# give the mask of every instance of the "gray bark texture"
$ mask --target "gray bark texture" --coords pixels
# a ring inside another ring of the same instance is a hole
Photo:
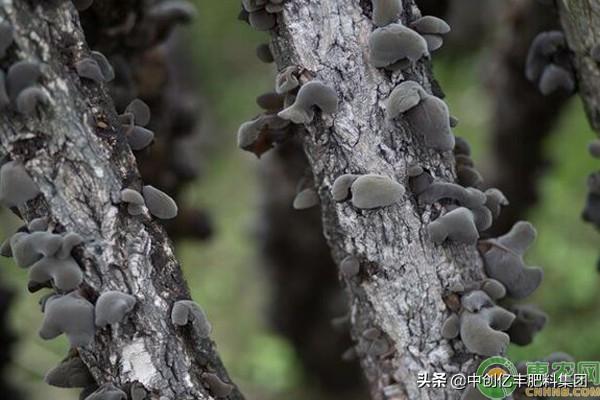
[[[229,380],[211,339],[202,339],[193,326],[177,328],[170,323],[170,310],[175,301],[190,297],[172,246],[161,225],[146,214],[136,217],[129,216],[125,207],[116,204],[122,187],[141,189],[142,184],[134,156],[129,149],[105,86],[79,79],[73,67],[73,63],[89,54],[76,10],[70,1],[31,2],[20,0],[3,0],[0,4],[0,18],[11,22],[15,32],[15,42],[8,58],[2,61],[2,69],[19,60],[40,61],[43,66],[43,77],[40,85],[51,99],[50,106],[38,110],[36,117],[24,117],[11,110],[4,110],[0,116],[0,143],[2,154],[23,162],[28,172],[43,193],[18,211],[25,221],[47,215],[56,231],[78,232],[86,241],[73,253],[84,271],[85,281],[79,292],[93,302],[102,291],[117,290],[133,294],[137,299],[137,305],[129,319],[117,327],[98,330],[93,344],[78,351],[99,384],[110,382],[122,387],[135,381],[142,383],[150,393],[150,399],[213,399],[201,378],[202,372],[214,372],[225,381]],[[227,399],[242,399],[241,394],[235,388]]]
[[[349,296],[352,331],[362,365],[368,379],[373,399],[437,399],[458,398],[460,394],[449,388],[417,388],[417,372],[468,372],[476,366],[478,358],[467,352],[460,341],[448,341],[441,338],[441,327],[449,312],[446,302],[451,303],[448,287],[453,283],[480,280],[483,275],[481,258],[475,246],[450,245],[436,246],[427,235],[425,227],[439,212],[438,206],[418,208],[414,195],[407,193],[403,203],[379,210],[361,211],[347,203],[333,203],[330,188],[337,177],[346,173],[375,173],[389,176],[408,187],[407,166],[417,162],[438,179],[455,181],[453,154],[441,154],[427,149],[421,139],[411,132],[405,120],[392,124],[386,121],[382,105],[397,84],[406,78],[417,81],[430,92],[441,94],[432,76],[429,61],[422,61],[401,73],[389,74],[370,66],[368,54],[368,39],[372,29],[370,1],[349,0],[287,1],[277,30],[273,35],[273,47],[279,69],[294,64],[337,90],[341,107],[334,117],[324,116],[309,125],[302,138],[321,201],[324,232],[337,263],[348,255],[355,255],[361,262],[360,276],[344,282]],[[367,351],[371,343],[360,335],[369,328],[378,328],[391,347],[385,355],[373,356]],[[419,16],[419,12],[412,1],[404,1],[405,9],[402,19],[405,24]]]
[[[583,101],[590,124],[596,132],[600,134],[600,95],[600,64],[591,57],[591,49],[600,44],[600,2],[593,0],[558,0],[557,3],[563,28],[570,48],[575,53],[574,64],[577,73],[579,93]]]

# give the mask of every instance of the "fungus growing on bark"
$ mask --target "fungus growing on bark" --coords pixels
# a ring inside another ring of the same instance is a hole
[[[18,112],[27,116],[32,116],[35,112],[38,106],[42,106],[50,104],[50,99],[42,89],[33,85],[32,87],[28,87],[22,90],[17,97],[16,102],[16,108]]]
[[[43,380],[49,385],[62,388],[84,388],[96,383],[88,368],[81,359],[81,358],[75,355],[64,360],[58,365],[47,372]]]
[[[355,180],[351,185],[352,203],[355,207],[362,209],[371,209],[389,206],[399,201],[405,193],[404,186],[385,176],[373,174],[362,175]]]
[[[278,94],[284,94],[291,91],[301,85],[298,78],[299,71],[299,67],[295,66],[288,66],[278,73],[276,80],[275,89]]]
[[[507,295],[515,299],[520,299],[529,296],[540,284],[543,277],[543,271],[538,267],[526,267],[523,256],[528,247],[534,242],[537,235],[535,228],[529,222],[518,221],[508,233],[495,239],[488,241],[490,245],[488,250],[483,253],[483,257],[485,262],[485,269],[488,276],[501,282],[507,288]]]
[[[171,312],[171,320],[174,325],[179,326],[184,326],[191,322],[198,331],[201,337],[208,337],[212,331],[212,326],[202,308],[195,302],[188,300],[183,300],[175,302]]]
[[[177,217],[178,209],[177,205],[173,199],[165,193],[157,189],[150,185],[143,186],[142,192],[147,208],[151,214],[160,219],[171,219]]]
[[[441,333],[442,337],[449,340],[455,338],[459,335],[460,329],[460,320],[457,314],[452,314],[443,324]]]
[[[544,328],[548,320],[548,316],[536,307],[528,304],[518,304],[510,307],[510,311],[514,313],[516,317],[509,330],[507,331],[512,342],[518,345],[523,346],[530,344],[532,342],[535,335]]]
[[[91,51],[90,54],[92,58],[97,64],[101,72],[104,82],[110,82],[115,79],[115,74],[114,70],[112,66],[108,60],[101,52],[97,51]]]
[[[127,140],[129,145],[132,150],[136,151],[140,151],[149,146],[153,141],[155,136],[154,132],[141,126],[133,126],[129,131],[127,135]]]
[[[218,375],[214,373],[204,372],[201,376],[203,381],[209,389],[212,395],[218,398],[227,396],[231,393],[233,389],[233,385],[223,381]]]
[[[145,102],[138,98],[132,100],[126,108],[124,113],[128,113],[133,116],[133,120],[136,125],[144,127],[150,122],[151,116],[151,111],[149,107]]]
[[[0,200],[6,207],[17,207],[21,206],[28,201],[34,199],[40,192],[38,187],[28,174],[23,164],[19,161],[8,161],[0,167]]]
[[[22,268],[30,268],[29,273],[30,284],[42,285],[52,281],[59,290],[71,290],[79,286],[83,278],[81,270],[70,254],[73,247],[83,241],[79,235],[71,233],[62,236],[43,231],[29,232],[18,232],[10,239],[11,251],[18,266]]]
[[[483,185],[484,180],[481,174],[474,168],[470,166],[464,165],[457,165],[457,180],[460,185],[466,187],[471,187],[478,188]]]
[[[487,294],[491,299],[496,300],[503,299],[506,295],[506,289],[504,285],[500,282],[494,279],[488,279],[485,279],[481,285],[481,290]]]
[[[600,158],[600,139],[596,139],[594,140],[588,144],[588,150],[591,156],[595,158]]]
[[[148,396],[148,392],[145,388],[142,383],[135,381],[130,387],[130,394],[131,400],[146,400],[147,396]]]
[[[437,244],[441,244],[447,239],[457,243],[472,244],[476,243],[479,237],[479,233],[475,223],[475,219],[471,210],[464,207],[460,207],[450,211],[429,224],[427,228],[432,241]]]
[[[462,137],[456,136],[455,139],[455,143],[454,154],[457,155],[461,155],[470,156],[471,154],[471,149],[470,145],[467,140]]]
[[[278,116],[283,119],[291,121],[297,124],[307,124],[313,121],[314,115],[314,106],[326,114],[336,114],[338,107],[338,100],[337,93],[332,88],[317,80],[313,80],[301,86],[299,91],[293,104],[285,109],[279,112]]]
[[[450,32],[451,28],[446,22],[439,18],[434,16],[424,16],[410,23],[411,28],[421,34],[426,41],[428,46],[428,50],[432,52],[443,46],[443,37]]]
[[[386,26],[379,28],[372,32],[369,41],[370,58],[372,65],[378,68],[388,67],[403,61],[407,60],[414,63],[423,57],[429,55],[427,41],[415,31],[399,23],[393,23]]]
[[[264,62],[265,63],[272,63],[274,62],[274,58],[269,45],[268,43],[265,43],[258,45],[256,49],[256,54],[260,61]]]
[[[349,255],[342,260],[340,264],[340,270],[342,275],[347,278],[351,278],[357,275],[360,271],[360,265],[359,261],[355,256]]]
[[[392,120],[411,109],[417,106],[427,94],[420,84],[414,81],[405,81],[397,85],[391,93],[386,102],[386,114],[388,119]]]
[[[37,83],[42,74],[40,64],[36,62],[26,61],[20,61],[15,63],[9,68],[6,79],[6,83],[9,96],[12,101],[15,101],[22,90]]]
[[[121,191],[120,195],[120,199],[122,202],[127,204],[127,209],[129,214],[133,216],[142,214],[145,206],[145,201],[142,195],[138,191],[128,188],[126,188]]]
[[[270,113],[275,113],[283,109],[284,107],[285,96],[274,92],[269,92],[261,95],[257,97],[256,102],[258,106]]]
[[[297,210],[303,210],[311,208],[319,204],[319,198],[317,192],[312,188],[306,188],[298,193],[294,199],[293,204],[293,208]]]
[[[569,51],[564,34],[559,31],[550,31],[540,33],[534,40],[530,48],[527,59],[526,68],[526,76],[529,81],[537,85],[543,95],[548,95],[560,89],[567,93],[572,93],[575,88],[575,77],[569,59]]]
[[[76,71],[79,77],[91,80],[95,82],[105,82],[105,78],[96,60],[90,57],[86,57],[78,61],[74,64]]]
[[[331,191],[333,200],[339,202],[347,200],[350,196],[350,189],[355,180],[359,177],[359,175],[349,174],[345,174],[340,176],[335,180]]]
[[[47,217],[39,217],[33,219],[27,224],[27,228],[29,232],[31,232],[44,231],[48,229],[49,222]]]
[[[94,0],[73,0],[73,3],[78,11],[83,11],[90,7],[93,3]]]
[[[8,21],[0,21],[0,60],[6,56],[6,52],[13,42],[13,33],[14,35],[13,29],[11,25]]]
[[[490,297],[487,293],[481,290],[474,290],[462,296],[461,300],[461,304],[464,309],[470,312],[474,313],[479,311],[484,308],[489,307],[493,307],[494,303]]]
[[[403,5],[401,0],[372,0],[373,10],[373,22],[377,27],[382,27],[398,20],[402,13],[403,9]]]
[[[432,183],[434,179],[428,172],[419,167],[419,169],[413,168],[409,168],[408,172],[409,178],[409,186],[412,192],[416,196],[418,196],[426,190]]]
[[[485,205],[491,212],[494,219],[498,218],[501,212],[502,207],[509,205],[509,202],[505,195],[497,188],[490,188],[485,191],[486,201]]]
[[[46,301],[44,315],[43,323],[39,333],[40,337],[45,340],[53,339],[63,333],[66,334],[72,347],[79,347],[86,346],[91,343],[95,335],[94,316],[94,306],[74,291],[66,295],[57,295],[50,298]]]
[[[136,303],[136,299],[134,296],[117,291],[109,291],[102,294],[98,299],[95,306],[95,323],[97,327],[102,328],[109,324],[111,325],[120,323],[127,314],[132,311]]]
[[[239,148],[250,152],[260,158],[266,152],[273,148],[274,145],[282,142],[290,136],[290,122],[283,119],[274,114],[261,115],[250,121],[243,123],[238,130],[237,139],[237,144]]]
[[[437,97],[427,94],[419,83],[412,81],[405,81],[400,84],[393,90],[388,99],[386,105],[387,118],[391,121],[401,114],[405,114],[407,119],[414,131],[424,138],[427,146],[440,151],[451,151],[455,146],[455,140],[451,130],[449,119],[449,111],[445,102]]]
[[[483,206],[486,201],[486,197],[484,193],[478,190],[470,188],[468,189],[454,183],[442,182],[433,182],[422,192],[418,196],[419,202],[423,204],[432,204],[440,201],[443,199],[449,199],[457,201],[461,205],[470,209],[474,209]]]
[[[468,350],[476,354],[484,356],[490,356],[503,354],[507,347],[510,341],[509,335],[501,331],[508,330],[515,318],[514,314],[498,306],[484,307],[477,312],[463,311],[460,317],[460,333],[461,339]]]
[[[127,400],[127,396],[125,392],[124,392],[110,383],[106,383],[101,386],[95,391],[85,398],[85,400]]]

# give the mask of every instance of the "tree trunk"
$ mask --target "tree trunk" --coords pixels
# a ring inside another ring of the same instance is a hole
[[[120,190],[125,187],[140,189],[142,184],[133,155],[129,149],[112,103],[104,86],[80,79],[75,72],[72,64],[89,54],[77,13],[71,1],[33,2],[6,0],[0,4],[0,16],[11,23],[15,32],[14,49],[4,61],[30,60],[44,63],[41,85],[51,100],[51,105],[38,110],[35,117],[24,117],[10,110],[4,111],[0,117],[0,145],[3,153],[23,162],[28,172],[43,194],[17,210],[26,222],[36,217],[47,216],[56,230],[79,233],[86,242],[75,251],[75,258],[84,269],[85,283],[79,291],[91,301],[106,290],[118,290],[133,294],[137,299],[137,306],[131,316],[116,329],[98,330],[93,344],[78,350],[99,385],[110,381],[120,387],[135,381],[142,383],[151,393],[150,399],[211,399],[201,376],[203,372],[214,372],[225,381],[229,380],[211,340],[202,338],[198,331],[193,327],[175,328],[170,321],[170,309],[175,301],[190,298],[188,290],[172,248],[163,228],[147,214],[132,218],[122,206],[116,205]],[[227,399],[242,399],[241,394],[235,388]]]
[[[513,0],[505,3],[506,11],[501,26],[500,36],[494,48],[488,82],[490,97],[493,103],[491,129],[493,162],[486,168],[486,179],[491,186],[500,188],[511,202],[496,222],[491,231],[499,234],[507,232],[515,222],[523,218],[526,212],[538,201],[538,182],[550,163],[544,156],[543,143],[550,135],[568,99],[567,95],[559,93],[548,96],[542,95],[537,87],[525,78],[525,66],[529,48],[535,37],[541,32],[558,29],[559,25],[558,16],[555,9],[537,1],[525,0]]]
[[[335,179],[345,173],[375,173],[393,177],[408,187],[407,166],[416,161],[439,179],[455,181],[453,156],[448,153],[441,155],[426,148],[404,121],[395,126],[386,122],[381,106],[397,83],[404,79],[419,81],[430,92],[436,91],[429,62],[420,62],[401,74],[388,75],[370,66],[367,53],[369,35],[373,29],[370,2],[349,0],[299,0],[286,3],[273,43],[279,69],[289,65],[301,66],[337,91],[341,105],[334,118],[324,117],[309,125],[302,139],[314,176],[316,189],[320,194],[324,232],[337,263],[350,254],[360,259],[362,271],[359,278],[345,279],[350,305],[353,337],[361,347],[368,344],[361,334],[369,328],[379,329],[390,346],[390,351],[381,357],[359,352],[363,368],[366,373],[374,399],[432,399],[455,398],[459,395],[451,388],[417,388],[417,372],[449,372],[468,371],[476,366],[479,358],[466,352],[460,341],[448,341],[441,338],[441,326],[448,314],[448,309],[443,299],[450,285],[455,282],[480,280],[483,276],[481,259],[475,246],[448,245],[436,246],[428,237],[425,228],[435,211],[432,207],[418,208],[414,195],[408,193],[403,204],[373,211],[360,211],[345,203],[334,203],[331,198],[331,188]],[[405,12],[402,19],[405,23],[416,18],[418,11],[412,1],[405,1]]]
[[[592,127],[596,132],[600,133],[600,64],[591,55],[591,50],[600,44],[600,3],[594,0],[556,0],[562,24],[570,49],[575,53],[574,64],[577,73],[579,93],[583,101],[588,118]]]

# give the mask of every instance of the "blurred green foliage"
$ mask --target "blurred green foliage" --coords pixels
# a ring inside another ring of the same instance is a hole
[[[261,63],[255,58],[255,46],[266,39],[266,35],[255,32],[236,18],[239,10],[238,1],[197,1],[200,19],[185,33],[196,60],[201,92],[206,101],[205,118],[211,118],[212,129],[202,134],[212,142],[204,158],[204,176],[186,193],[186,201],[203,206],[210,211],[216,224],[216,236],[209,243],[185,242],[178,243],[178,252],[195,300],[204,305],[215,328],[214,333],[221,353],[234,378],[251,399],[293,399],[316,398],[303,384],[303,378],[291,346],[271,331],[263,317],[264,305],[269,302],[269,288],[259,264],[255,235],[259,197],[255,158],[236,149],[235,134],[238,125],[258,112],[254,100],[257,95],[271,89],[275,68]],[[529,216],[538,229],[539,239],[527,256],[529,264],[544,266],[546,277],[542,287],[531,301],[540,305],[551,317],[550,323],[531,346],[509,349],[512,359],[534,359],[558,350],[569,352],[578,359],[600,360],[600,344],[598,340],[600,299],[599,280],[596,265],[600,235],[580,220],[580,213],[585,200],[587,174],[599,166],[586,153],[586,144],[592,136],[578,99],[574,99],[563,116],[556,132],[546,144],[546,150],[553,163],[553,169],[541,180],[542,200]],[[75,399],[78,392],[49,388],[41,382],[42,375],[66,353],[66,339],[43,342],[36,335],[42,317],[37,302],[40,295],[28,295],[25,289],[26,272],[15,267],[10,260],[1,259],[0,280],[9,282],[18,292],[18,300],[12,311],[12,320],[20,338],[11,375],[16,384],[29,391],[30,399]],[[462,121],[455,132],[472,142],[477,163],[485,171],[489,145],[487,137],[490,112],[489,100],[478,79],[480,73],[479,57],[451,63],[436,59],[436,75],[446,92],[451,111]],[[2,230],[6,237],[19,225],[16,218],[4,215]]]

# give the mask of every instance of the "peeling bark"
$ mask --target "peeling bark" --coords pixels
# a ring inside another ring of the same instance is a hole
[[[588,118],[592,127],[596,132],[600,134],[600,63],[592,58],[590,52],[592,48],[600,43],[600,3],[594,0],[557,0],[557,4],[560,14],[561,22],[570,48],[575,54],[574,63],[578,79],[578,90],[583,101]]]
[[[352,0],[320,1],[299,0],[285,3],[285,10],[280,18],[278,31],[272,37],[279,70],[289,65],[299,65],[336,90],[340,99],[340,109],[334,117],[322,116],[309,126],[301,138],[314,175],[316,189],[320,195],[325,234],[337,263],[350,254],[360,258],[362,271],[358,279],[345,280],[350,302],[353,338],[358,342],[359,351],[370,345],[361,335],[366,329],[377,327],[390,344],[390,351],[382,356],[375,356],[363,351],[359,354],[374,399],[435,399],[456,398],[460,395],[451,388],[417,388],[417,373],[421,371],[438,372],[465,372],[477,366],[478,358],[466,352],[461,342],[442,340],[440,333],[442,323],[449,314],[444,299],[451,282],[480,280],[483,275],[481,259],[475,246],[446,245],[437,247],[428,237],[425,227],[438,210],[434,207],[419,208],[413,195],[408,193],[403,203],[375,211],[360,211],[345,203],[332,203],[330,191],[335,178],[346,173],[375,173],[391,176],[408,188],[407,165],[416,161],[440,179],[454,182],[452,154],[441,155],[426,148],[422,140],[412,133],[404,120],[394,125],[385,121],[382,104],[398,82],[404,79],[417,80],[430,92],[439,93],[428,62],[420,62],[402,74],[387,74],[369,65],[367,41],[373,26],[366,3]],[[412,1],[405,1],[404,23],[417,18],[418,12]]]
[[[169,318],[172,302],[190,297],[172,246],[161,225],[147,214],[137,217],[130,217],[124,207],[116,204],[122,187],[129,186],[140,189],[142,182],[133,156],[119,127],[115,110],[104,86],[78,79],[72,64],[89,53],[76,11],[70,1],[44,3],[8,0],[0,3],[0,16],[11,22],[15,30],[15,45],[9,59],[3,61],[3,69],[18,59],[37,60],[44,64],[41,86],[51,99],[51,106],[38,110],[38,116],[26,118],[8,109],[0,115],[0,144],[2,153],[23,162],[43,194],[17,210],[26,222],[38,216],[48,216],[57,231],[77,232],[86,242],[73,253],[84,270],[85,282],[80,291],[92,302],[104,290],[118,290],[131,293],[138,299],[138,304],[128,320],[115,327],[98,331],[93,345],[79,349],[79,353],[99,384],[111,382],[120,387],[138,380],[151,392],[150,399],[208,399],[213,398],[202,384],[201,373],[215,371],[222,379],[229,380],[211,339],[202,339],[193,327],[175,328]],[[241,399],[242,395],[235,388],[228,399]]]

